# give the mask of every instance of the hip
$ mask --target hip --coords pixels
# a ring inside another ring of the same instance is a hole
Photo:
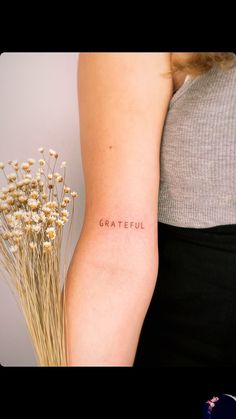
[[[137,365],[164,366],[201,366],[236,365],[235,355],[236,351],[236,225],[227,225],[201,229],[185,228],[168,225],[158,222],[159,269],[156,286],[143,327],[137,353]]]

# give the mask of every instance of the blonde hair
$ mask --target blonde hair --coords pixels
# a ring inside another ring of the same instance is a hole
[[[229,52],[197,53],[189,53],[187,59],[181,59],[173,61],[173,72],[178,71],[183,71],[187,74],[194,76],[198,76],[207,72],[215,65],[217,65],[223,69],[228,69],[234,67],[236,64],[236,54]]]

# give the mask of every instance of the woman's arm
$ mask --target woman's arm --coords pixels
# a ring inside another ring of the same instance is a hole
[[[86,192],[86,201],[85,216],[82,231],[67,275],[66,298],[67,335],[69,361],[69,365],[132,365],[141,329],[155,286],[158,270],[157,220],[159,182],[159,155],[162,129],[172,91],[172,78],[161,74],[170,72],[170,53],[82,53],[79,60],[79,74],[78,78],[82,158]]]

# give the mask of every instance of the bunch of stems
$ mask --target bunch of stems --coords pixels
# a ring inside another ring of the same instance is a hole
[[[64,307],[65,297],[65,287],[61,287],[61,252],[64,226],[70,220],[69,235],[71,231],[74,211],[74,199],[79,195],[70,189],[65,183],[66,169],[66,162],[62,162],[61,167],[63,174],[56,172],[56,167],[58,155],[54,150],[49,150],[49,158],[45,158],[43,148],[38,149],[43,156],[38,162],[38,168],[36,174],[32,175],[32,166],[36,164],[33,158],[20,165],[17,161],[9,161],[8,164],[14,171],[8,175],[4,163],[0,163],[0,168],[8,184],[0,190],[0,262],[5,271],[8,282],[22,310],[33,343],[39,366],[67,366],[67,360],[65,325],[65,311]],[[72,210],[70,215],[67,207],[72,203]]]

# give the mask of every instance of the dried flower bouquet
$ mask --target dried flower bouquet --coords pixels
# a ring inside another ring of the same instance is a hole
[[[20,165],[17,161],[9,161],[8,165],[11,169],[9,175],[6,171],[4,163],[0,163],[0,169],[7,180],[7,186],[2,188],[0,194],[0,262],[6,272],[10,285],[16,296],[24,315],[37,357],[40,366],[67,366],[64,313],[64,292],[61,288],[61,276],[60,267],[63,230],[70,217],[68,206],[72,203],[70,230],[74,211],[74,199],[79,195],[70,189],[65,183],[66,171],[66,162],[61,163],[62,174],[55,171],[59,154],[50,149],[48,159],[45,158],[44,149],[40,148],[41,157],[38,161],[37,169],[33,175],[32,170],[36,163],[34,159],[29,159]]]

